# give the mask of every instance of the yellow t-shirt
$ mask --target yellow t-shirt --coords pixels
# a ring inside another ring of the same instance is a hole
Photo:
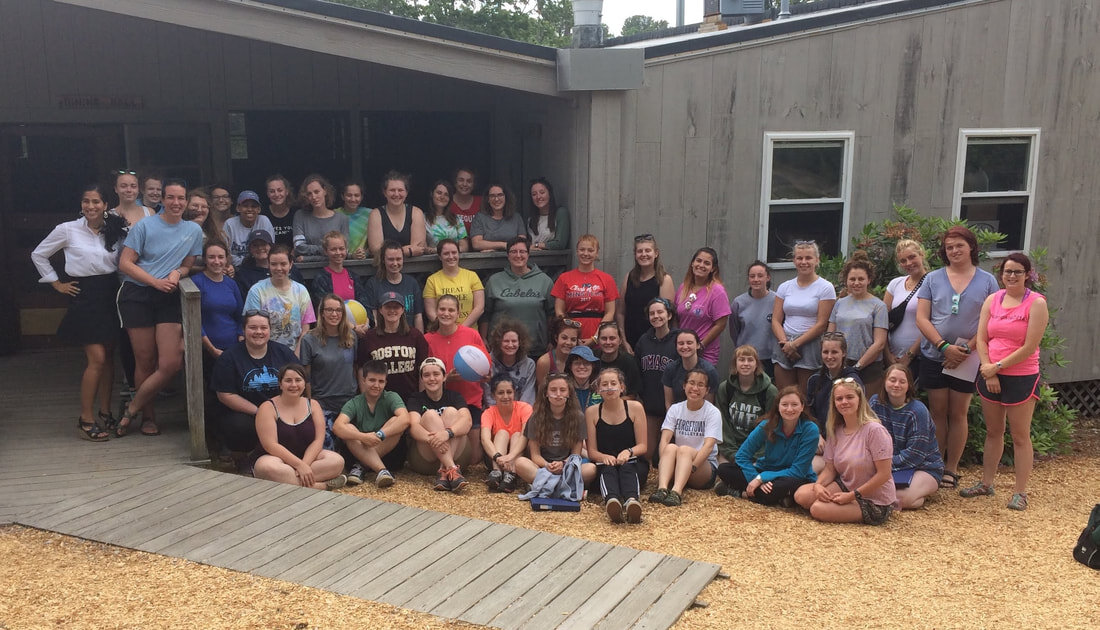
[[[460,324],[468,317],[474,306],[474,291],[484,291],[483,284],[476,273],[461,267],[457,276],[453,278],[446,276],[442,270],[433,274],[427,279],[422,297],[437,299],[442,296],[449,294],[459,299],[459,315],[458,319]]]

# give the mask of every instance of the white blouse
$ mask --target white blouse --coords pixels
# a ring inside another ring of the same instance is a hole
[[[48,258],[64,248],[65,262],[65,272],[71,277],[77,278],[116,273],[118,266],[120,240],[110,251],[106,249],[104,236],[88,227],[86,218],[81,218],[59,224],[50,233],[31,253],[31,258],[41,276],[40,283],[51,283],[59,279]]]

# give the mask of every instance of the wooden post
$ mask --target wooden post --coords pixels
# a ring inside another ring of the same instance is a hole
[[[190,437],[190,453],[192,461],[198,461],[210,459],[206,444],[205,421],[201,318],[201,301],[200,291],[190,278],[184,278],[180,283],[183,318],[185,384],[186,392],[186,406]]]

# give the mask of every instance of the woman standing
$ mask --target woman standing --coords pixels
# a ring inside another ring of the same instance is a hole
[[[557,316],[570,318],[581,323],[580,342],[589,345],[594,344],[597,327],[601,321],[612,321],[615,317],[615,303],[619,296],[614,281],[609,274],[595,268],[595,264],[598,259],[599,247],[599,240],[591,234],[585,234],[578,238],[576,249],[578,268],[561,273],[553,285],[552,294],[555,299],[555,312]]]
[[[565,375],[556,374],[549,377],[547,382],[539,391],[532,414],[523,431],[528,441],[529,457],[518,457],[515,463],[516,474],[529,484],[533,482],[540,468],[559,476],[564,468],[564,462],[571,455],[580,455],[585,440],[588,436],[584,415]],[[595,478],[595,465],[588,463],[581,466],[583,483],[587,484]]]
[[[469,167],[459,167],[454,174],[454,192],[450,207],[452,213],[460,218],[463,222],[467,233],[471,232],[471,224],[474,217],[481,211],[483,203],[482,197],[474,194],[476,179],[476,173]]]
[[[531,205],[528,211],[527,230],[533,244],[532,248],[536,250],[562,250],[568,247],[570,235],[570,221],[568,209],[558,205],[551,184],[547,179],[540,177],[531,181],[529,187],[529,196]]]
[[[245,302],[245,310],[260,309],[270,313],[271,341],[280,343],[298,353],[301,337],[317,319],[313,308],[308,291],[303,285],[290,279],[292,264],[289,249],[282,245],[276,245],[269,255],[270,278],[259,281],[249,289]]]
[[[81,218],[57,225],[31,253],[32,260],[41,277],[40,282],[49,284],[57,291],[72,298],[68,309],[58,328],[57,336],[64,343],[83,346],[86,358],[80,391],[80,411],[77,426],[81,438],[93,441],[105,441],[109,438],[105,427],[116,423],[111,414],[111,397],[114,373],[113,350],[118,338],[119,323],[114,298],[118,285],[118,254],[126,230],[124,220],[116,215],[108,214],[104,191],[98,184],[84,187],[81,198]],[[62,249],[65,257],[65,272],[71,280],[62,283],[48,259]],[[98,395],[99,401],[98,416],[93,410]]]
[[[344,266],[348,253],[347,237],[336,230],[323,235],[322,245],[328,264],[317,273],[312,282],[311,291],[311,296],[314,302],[319,301],[321,297],[329,293],[334,293],[343,300],[355,300],[364,301],[361,281],[358,275]],[[365,332],[365,326],[360,332]]]
[[[1001,281],[1005,288],[988,297],[982,307],[977,336],[977,348],[981,361],[977,385],[987,429],[987,435],[983,451],[983,474],[980,482],[959,492],[965,498],[993,494],[994,477],[1003,452],[1006,417],[1010,429],[1014,449],[1015,491],[1007,507],[1014,510],[1025,510],[1028,504],[1027,485],[1033,464],[1033,448],[1030,436],[1030,427],[1035,405],[1039,397],[1039,343],[1049,321],[1049,310],[1044,296],[1032,290],[1033,273],[1031,260],[1025,254],[1011,253],[1000,266]]]
[[[530,405],[534,403],[536,390],[535,381],[535,361],[527,356],[527,349],[530,343],[530,338],[524,326],[516,320],[504,319],[490,333],[488,346],[490,350],[491,362],[490,378],[494,378],[500,375],[508,375],[513,384],[515,399]],[[495,404],[491,389],[486,383],[484,400],[486,406]]]
[[[756,260],[748,266],[747,275],[749,290],[735,297],[731,303],[729,334],[736,347],[747,345],[756,348],[764,371],[772,379],[775,374],[772,359],[774,347],[774,336],[770,322],[773,312],[776,293],[771,290],[771,278],[770,269],[764,261]]]
[[[165,211],[133,226],[128,234],[118,267],[124,276],[118,296],[118,311],[130,337],[135,359],[135,380],[136,390],[116,428],[117,437],[125,436],[139,419],[142,435],[159,435],[160,431],[153,416],[153,400],[179,370],[183,360],[182,311],[178,290],[179,281],[188,274],[196,258],[202,251],[202,231],[196,224],[182,220],[188,192],[182,182],[170,180],[163,189]]]
[[[630,523],[641,523],[642,509],[638,494],[648,478],[649,467],[645,455],[647,451],[645,417],[641,403],[621,397],[626,392],[623,373],[614,367],[601,370],[597,380],[603,402],[585,410],[588,438],[587,457],[596,464],[601,493],[605,500],[605,510],[612,522],[621,523],[624,519]]]
[[[446,180],[438,180],[433,186],[425,216],[427,246],[425,252],[427,254],[437,253],[438,243],[445,239],[455,240],[459,245],[460,251],[464,252],[469,250],[468,236],[465,223],[458,218],[451,210],[451,204],[454,194],[454,186]]]
[[[811,465],[820,437],[818,426],[805,415],[805,400],[796,386],[788,386],[778,395],[777,400],[735,452],[734,461],[719,464],[717,474],[721,480],[715,487],[716,493],[739,497],[743,496],[762,505],[782,505],[787,508],[793,505],[793,497],[799,486],[816,481],[817,476]]]
[[[515,490],[517,477],[515,469],[516,460],[526,451],[527,439],[524,435],[524,430],[533,410],[532,405],[515,399],[516,387],[510,376],[505,373],[493,377],[489,385],[495,404],[486,408],[482,417],[481,441],[484,454],[493,453],[487,483],[489,492],[502,492],[509,493]]]
[[[845,265],[842,272],[847,288],[848,294],[836,301],[829,319],[828,332],[843,332],[848,347],[846,359],[859,373],[866,391],[876,395],[881,389],[883,377],[882,353],[886,346],[888,322],[887,306],[868,291],[874,279],[874,271],[865,253],[857,251]]]
[[[686,487],[705,489],[714,485],[717,467],[717,444],[721,437],[721,413],[705,398],[710,395],[709,376],[697,366],[688,372],[683,384],[687,399],[671,406],[662,425],[658,477],[658,489],[649,497],[649,501],[670,506],[681,506],[683,492]]]
[[[547,351],[536,362],[536,388],[542,387],[549,373],[560,373],[566,370],[566,362],[573,348],[578,345],[580,323],[567,318],[555,317],[550,322],[548,329],[550,344]]]
[[[916,294],[928,271],[925,250],[919,242],[909,239],[903,239],[895,246],[895,255],[898,267],[907,274],[893,279],[887,287],[883,300],[888,310],[888,354],[884,354],[884,359],[887,364],[899,363],[909,368],[912,375],[919,375],[919,363],[921,334],[916,321],[918,301]]]
[[[226,246],[216,239],[207,242],[203,249],[204,269],[193,277],[193,281],[200,292],[202,321],[202,342],[205,353],[204,358],[204,371],[208,377],[213,366],[213,362],[222,352],[243,339],[243,323],[241,317],[244,301],[238,285],[233,280],[226,277],[225,270],[228,263],[228,252]]]
[[[383,294],[380,299],[379,314],[379,324],[365,332],[360,340],[356,365],[360,366],[371,360],[382,361],[387,367],[386,389],[398,393],[404,401],[419,390],[418,377],[422,363],[430,356],[428,344],[424,334],[410,324],[406,316],[404,296],[392,291]]]
[[[403,254],[406,258],[423,255],[427,251],[425,221],[424,214],[421,209],[407,202],[409,183],[409,177],[396,171],[390,171],[383,178],[382,191],[386,201],[385,206],[370,214],[368,230],[368,246],[375,261],[381,261],[380,253],[383,242],[391,240],[401,244]]]
[[[545,351],[548,339],[547,322],[553,313],[554,299],[551,293],[553,282],[538,266],[529,263],[530,242],[527,236],[521,235],[509,240],[507,247],[508,265],[505,269],[490,276],[485,285],[486,305],[480,328],[483,337],[504,318],[512,318],[522,323],[530,334],[532,354],[537,357]]]
[[[959,478],[958,469],[968,436],[968,410],[975,387],[973,379],[962,379],[943,373],[944,368],[956,368],[965,360],[975,346],[981,310],[986,298],[996,292],[998,287],[994,276],[978,267],[979,253],[977,239],[970,230],[962,226],[954,226],[944,233],[939,255],[948,266],[928,273],[918,291],[917,325],[923,335],[919,381],[928,394],[929,409],[936,426],[936,438],[941,450],[946,449],[945,466],[941,487],[957,488]]]
[[[478,429],[481,425],[482,400],[483,392],[480,382],[471,382],[462,378],[454,368],[454,356],[461,347],[468,345],[474,346],[489,356],[479,334],[474,329],[459,325],[459,306],[457,298],[450,294],[439,297],[437,307],[437,330],[425,335],[431,356],[438,357],[444,362],[446,369],[447,389],[455,391],[462,395],[470,410],[474,428]],[[477,461],[480,456],[480,449],[475,440],[470,443],[475,450],[473,461]]]
[[[831,406],[826,423],[826,440],[824,450],[825,467],[815,483],[803,485],[795,493],[795,501],[809,512],[814,519],[826,522],[885,525],[891,511],[899,507],[891,471],[893,451],[891,436],[870,409],[863,389],[853,378],[837,380],[832,389]]]
[[[111,208],[110,212],[123,218],[126,222],[127,226],[132,227],[145,218],[156,214],[152,209],[144,206],[138,202],[139,190],[139,181],[135,171],[118,171],[115,178],[115,192],[119,200],[118,206]]]
[[[344,404],[358,393],[358,385],[354,374],[357,340],[356,334],[349,323],[343,300],[336,294],[328,293],[319,300],[318,306],[321,313],[320,324],[303,336],[298,354],[304,367],[309,385],[307,392],[320,404],[325,420],[325,448],[335,451],[332,427]]]
[[[349,180],[342,185],[340,191],[343,204],[340,209],[340,213],[348,217],[348,241],[347,245],[348,253],[353,259],[362,260],[366,258],[367,252],[367,233],[371,209],[361,205],[363,197],[363,185],[357,180]]]
[[[514,195],[506,186],[492,182],[486,191],[487,206],[473,218],[470,233],[472,248],[476,251],[505,251],[508,243],[518,235],[526,235],[522,219],[517,213]]]
[[[438,255],[442,268],[428,277],[423,292],[425,313],[429,321],[435,321],[437,317],[437,303],[442,296],[449,295],[454,296],[459,304],[460,325],[476,330],[477,324],[485,309],[485,291],[480,279],[476,273],[460,266],[460,252],[457,242],[446,239],[440,242]]]
[[[265,182],[266,194],[270,204],[263,214],[270,224],[275,244],[283,244],[290,248],[294,248],[294,236],[293,225],[298,209],[291,205],[292,183],[279,173],[268,177]],[[240,213],[241,195],[238,195],[237,212]],[[256,195],[255,202],[259,204],[259,199]]]
[[[213,225],[212,231],[214,234],[221,235],[225,223],[232,215],[232,200],[231,191],[228,185],[220,183],[213,185],[210,190],[210,220]]]
[[[652,449],[647,455],[652,459],[656,453],[656,445],[659,438],[660,428],[667,410],[662,380],[664,372],[670,364],[679,359],[676,349],[676,341],[671,329],[675,327],[675,314],[669,301],[662,297],[655,297],[647,304],[646,309],[651,326],[649,330],[640,337],[635,348],[635,356],[639,368],[641,383],[641,399],[647,418],[647,445]]]
[[[712,403],[720,381],[715,366],[708,361],[699,357],[701,348],[698,335],[693,330],[679,329],[675,332],[675,346],[678,359],[670,363],[662,376],[662,382],[666,410],[674,404],[687,398],[682,386],[688,372],[695,369],[701,370],[708,376],[707,400]]]
[[[622,283],[621,298],[616,308],[616,319],[624,331],[629,350],[633,350],[636,344],[649,327],[647,308],[654,298],[660,297],[671,303],[675,295],[675,287],[671,275],[666,272],[659,259],[660,251],[652,234],[645,234],[634,237],[634,266]]]
[[[681,328],[694,330],[699,336],[702,347],[701,357],[712,364],[717,364],[721,350],[720,335],[725,330],[730,312],[729,300],[721,280],[717,253],[711,247],[702,247],[695,252],[688,270],[674,300]]]
[[[300,187],[299,197],[304,210],[295,214],[293,225],[295,261],[324,261],[323,240],[325,235],[333,231],[339,232],[347,238],[349,231],[349,219],[346,214],[337,212],[331,209],[335,202],[335,190],[325,178],[314,173],[305,178]]]
[[[831,283],[819,277],[816,271],[820,258],[817,243],[811,242],[797,242],[792,251],[792,255],[797,273],[796,277],[781,284],[777,291],[772,314],[772,331],[778,347],[772,352],[775,365],[776,386],[780,388],[796,384],[805,392],[811,373],[820,367],[820,345],[819,336],[827,329],[829,316],[836,301],[835,289]]]
[[[886,369],[885,380],[885,398],[876,395],[870,398],[870,407],[890,434],[893,442],[892,473],[901,509],[914,509],[923,506],[926,498],[938,490],[944,467],[935,435],[935,428],[925,404],[915,398],[916,392],[911,373],[905,365],[895,364]]]
[[[280,394],[260,405],[256,415],[256,430],[263,452],[254,462],[253,473],[255,477],[309,488],[334,490],[346,485],[347,477],[341,473],[344,466],[344,458],[331,450],[324,450],[325,424],[320,405],[306,396],[306,381],[304,367],[290,363],[279,371]]]

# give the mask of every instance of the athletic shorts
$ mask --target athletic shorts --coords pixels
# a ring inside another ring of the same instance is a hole
[[[151,328],[159,324],[173,323],[178,324],[182,323],[182,309],[179,291],[165,293],[149,286],[140,286],[130,282],[123,282],[118,293],[117,303],[120,318],[124,328]]]
[[[1039,373],[1029,375],[1016,376],[1008,375],[997,375],[1000,383],[1001,392],[996,394],[989,392],[984,379],[979,375],[976,381],[976,388],[978,393],[984,400],[1000,404],[1004,406],[1016,406],[1024,403],[1032,398],[1039,399]]]
[[[949,389],[956,392],[969,394],[973,394],[975,390],[974,383],[943,374],[943,363],[922,356],[919,369],[920,371],[918,379],[923,390],[942,389]]]

